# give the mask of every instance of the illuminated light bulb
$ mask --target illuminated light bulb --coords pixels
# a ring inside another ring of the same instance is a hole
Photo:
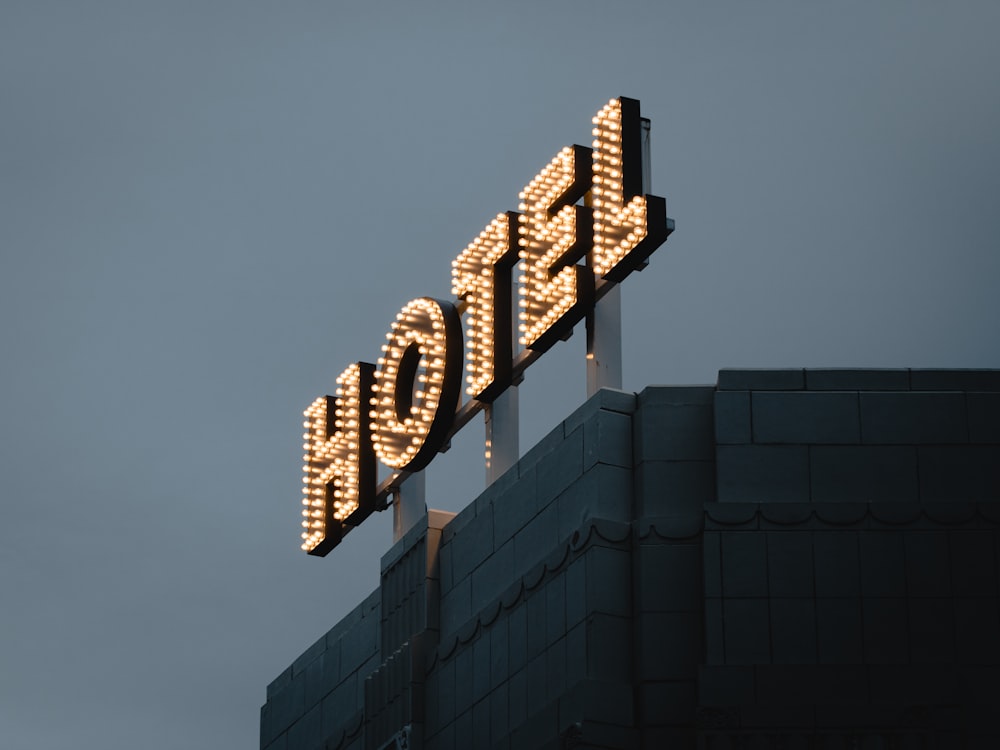
[[[314,510],[308,512],[313,533],[304,539],[303,549],[312,554],[326,554],[340,539],[339,523],[361,510],[366,514],[374,508],[374,456],[371,450],[359,451],[360,446],[370,444],[367,430],[361,435],[362,424],[358,421],[361,393],[371,388],[375,381],[373,364],[357,363],[349,366],[337,379],[336,397],[317,398],[304,413],[307,419],[303,473],[303,493],[315,499],[302,501]],[[328,433],[330,426],[329,415],[333,416],[333,434]],[[337,524],[336,531],[331,528],[331,524]]]
[[[639,132],[641,126],[638,104],[635,100],[613,99],[599,112],[594,124],[598,124],[594,144],[594,246],[592,261],[595,274],[609,281],[619,281],[641,263],[666,236],[665,206],[659,198],[652,242],[644,242],[650,236],[647,197],[641,195],[642,165]],[[634,134],[628,143],[623,134],[626,130]],[[630,185],[628,194],[625,187],[626,182]],[[626,144],[632,152],[626,153]]]
[[[427,464],[443,443],[458,404],[462,369],[462,327],[458,311],[449,303],[423,297],[409,302],[396,318],[406,322],[395,327],[389,339],[386,363],[379,368],[378,399],[383,408],[373,413],[375,427],[374,446],[376,454],[388,467],[416,472]],[[448,383],[446,396],[436,400],[434,387],[414,389],[414,383],[438,382],[443,380]]]
[[[519,222],[519,241],[522,274],[519,306],[521,310],[519,330],[521,344],[542,352],[579,319],[591,292],[589,280],[574,267],[589,249],[592,220],[583,207],[573,205],[592,185],[589,152],[581,146],[563,148],[557,155],[524,190],[524,213]],[[554,207],[559,207],[554,216],[550,214]]]
[[[453,264],[452,281],[452,293],[467,303],[466,370],[474,374],[466,387],[466,394],[481,400],[490,400],[508,385],[510,364],[513,354],[509,322],[511,315],[507,302],[510,298],[512,268],[517,262],[516,239],[516,226],[520,218],[511,213],[498,214],[473,242],[468,245]],[[491,334],[496,329],[502,334],[494,347],[485,347],[483,343],[493,341]]]

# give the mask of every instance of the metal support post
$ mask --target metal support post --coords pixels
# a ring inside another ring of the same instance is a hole
[[[519,457],[519,399],[517,386],[511,386],[485,408],[486,443],[485,447],[486,487],[491,484],[516,463]]]
[[[621,304],[621,296],[620,289],[617,285],[603,296],[596,304],[586,320],[587,344],[586,364],[587,386],[587,397],[593,396],[601,388],[622,389]]]
[[[427,513],[426,502],[426,480],[425,475],[423,471],[409,475],[393,493],[393,542],[397,541]]]

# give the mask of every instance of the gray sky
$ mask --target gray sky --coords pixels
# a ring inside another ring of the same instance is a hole
[[[1000,4],[993,2],[767,3],[177,2],[0,2],[0,635],[0,745],[6,748],[246,748],[255,746],[265,685],[377,584],[379,558],[391,542],[391,517],[376,515],[324,560],[297,550],[301,412],[350,361],[374,358],[394,313],[415,296],[450,297],[450,262],[497,212],[517,208],[517,192],[565,145],[590,142],[590,119],[610,96],[635,96],[653,122],[653,192],[664,196],[678,229],[645,271],[623,282],[625,386],[714,382],[719,367],[816,366],[1000,367],[1000,248],[995,229],[1000,197]],[[524,450],[584,399],[582,330],[531,368],[522,391]],[[429,505],[457,511],[482,487],[482,421],[469,426],[428,470]]]

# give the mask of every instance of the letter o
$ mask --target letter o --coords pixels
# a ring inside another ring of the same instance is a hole
[[[443,445],[451,428],[459,401],[464,353],[460,314],[451,303],[426,297],[412,300],[400,311],[392,325],[378,362],[370,414],[373,446],[380,460],[391,468],[415,472],[425,468]]]

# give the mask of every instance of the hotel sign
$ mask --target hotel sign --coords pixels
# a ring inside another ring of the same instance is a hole
[[[312,555],[326,555],[341,539],[347,529],[360,523],[375,510],[382,495],[377,484],[376,459],[402,475],[422,470],[470,417],[510,387],[527,365],[561,339],[592,310],[597,300],[645,261],[673,230],[663,198],[643,193],[642,121],[638,100],[619,98],[609,101],[594,118],[592,149],[577,145],[563,148],[520,193],[519,211],[498,214],[452,263],[452,301],[421,297],[406,304],[392,323],[377,363],[356,362],[338,376],[336,395],[317,398],[305,412],[304,439],[302,549]],[[512,304],[515,266],[520,269],[517,286],[520,353],[515,357]],[[468,403],[461,406],[463,372]]]

